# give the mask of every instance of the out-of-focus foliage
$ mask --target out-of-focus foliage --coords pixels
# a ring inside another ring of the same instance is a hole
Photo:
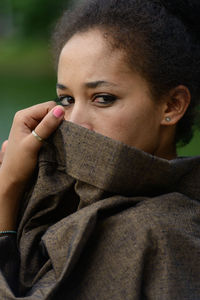
[[[67,7],[68,1],[66,0],[61,0],[57,1],[53,0],[13,0],[13,7],[15,14],[18,19],[16,20],[18,23],[22,34],[27,37],[32,36],[39,36],[44,37],[48,36],[52,28],[51,28],[54,21],[62,13],[63,9]]]
[[[60,1],[52,0],[0,0],[0,36],[16,36],[29,38],[36,37],[40,37],[44,38],[48,37],[52,29],[52,27],[55,21],[62,13],[63,9],[67,8],[72,1],[70,0],[58,0]]]
[[[64,9],[68,7],[73,0],[0,0],[0,99],[1,103],[0,118],[0,144],[8,137],[9,131],[15,112],[36,103],[54,99],[56,95],[56,73],[54,69],[49,43],[51,32],[57,20],[62,13]]]

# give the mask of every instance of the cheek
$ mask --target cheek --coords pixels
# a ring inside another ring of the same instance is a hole
[[[98,130],[101,134],[105,135],[111,138],[122,142],[130,146],[132,146],[150,153],[153,151],[155,145],[157,140],[158,131],[158,127],[156,120],[155,115],[151,113],[151,110],[130,110],[130,108],[127,110],[122,110],[114,113],[107,118],[104,118],[103,123],[102,121],[103,127],[99,130]]]
[[[126,112],[122,111],[124,110],[118,111],[114,111],[113,109],[112,113],[106,113],[102,115],[101,116],[101,121],[99,117],[98,122],[97,124],[97,118],[96,121],[96,131],[100,133],[113,139],[127,143],[128,140],[134,135],[134,131],[137,132],[138,128],[137,124],[133,124],[138,122],[134,122],[134,118],[133,114]]]
[[[66,121],[69,121],[70,117],[70,109],[65,109],[65,113],[64,118]]]

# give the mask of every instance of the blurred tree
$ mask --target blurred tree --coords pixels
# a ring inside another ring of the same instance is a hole
[[[33,37],[37,36],[38,37],[48,37],[52,28],[52,25],[57,18],[61,15],[63,9],[67,7],[70,1],[68,0],[61,0],[57,1],[53,0],[28,0],[30,1],[24,0],[13,0],[13,8],[18,19],[17,21],[20,27],[20,30],[23,36],[28,37],[31,35]]]
[[[13,18],[11,1],[9,0],[1,0],[0,5],[0,37],[5,37],[9,36],[13,34],[14,30]]]
[[[0,143],[7,138],[14,114],[18,110],[36,103],[54,99],[56,95],[55,91],[56,75],[53,66],[48,41],[52,30],[57,19],[62,13],[63,9],[67,8],[69,4],[73,2],[72,0],[0,0],[0,99],[2,104],[0,112]]]
[[[62,14],[63,9],[65,9],[74,1],[70,0],[61,0],[57,1],[53,0],[0,0],[0,36],[9,36],[11,32],[12,34],[18,37],[32,38],[39,37],[44,38],[48,38],[52,29],[56,19]]]

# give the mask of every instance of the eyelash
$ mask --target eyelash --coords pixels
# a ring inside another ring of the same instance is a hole
[[[69,99],[66,101],[73,100],[74,102],[73,97],[69,96],[60,96],[55,100],[57,104],[64,106],[70,106],[68,105],[73,104],[71,103],[65,104],[64,101],[67,97]]]
[[[93,100],[92,102],[102,105],[109,105],[113,103],[117,100],[117,97],[113,95],[103,94],[98,94],[100,95],[95,95]],[[62,95],[64,96],[59,96],[55,101],[59,104],[66,107],[69,106],[75,102],[74,98],[70,96],[66,95]],[[102,101],[96,102],[95,100],[99,98],[103,98],[105,100],[101,102]],[[68,101],[74,101],[70,103],[66,103]]]

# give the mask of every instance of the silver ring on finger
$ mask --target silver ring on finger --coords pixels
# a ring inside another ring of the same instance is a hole
[[[32,132],[32,134],[39,142],[43,142],[45,140],[39,136],[35,131],[34,129]]]

